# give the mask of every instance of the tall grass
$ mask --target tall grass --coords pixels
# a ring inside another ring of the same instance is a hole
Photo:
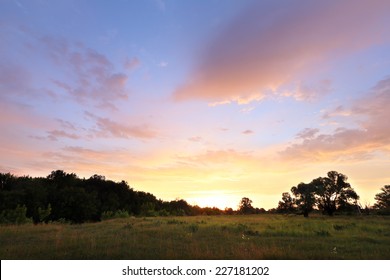
[[[0,226],[0,259],[390,259],[390,217],[367,216],[363,217],[332,217],[314,216],[307,219],[300,216],[265,215],[252,215],[248,216],[178,217],[121,218],[108,220],[98,223],[75,225],[70,224],[16,225]]]

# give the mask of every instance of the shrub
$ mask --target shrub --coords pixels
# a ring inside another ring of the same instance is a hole
[[[128,218],[130,216],[128,212],[125,210],[118,210],[114,212],[112,211],[106,211],[102,213],[101,219],[104,220],[120,218]]]
[[[159,211],[158,214],[160,216],[164,216],[165,217],[170,215],[170,213],[165,209],[163,209]]]
[[[32,220],[26,217],[27,209],[25,205],[20,206],[19,204],[15,209],[9,209],[5,210],[0,213],[0,223],[3,224],[23,224],[31,221]]]
[[[51,205],[50,203],[49,203],[46,209],[39,207],[38,210],[38,214],[39,222],[45,222],[47,223],[52,210]]]

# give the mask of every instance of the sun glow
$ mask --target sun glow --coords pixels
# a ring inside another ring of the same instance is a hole
[[[194,195],[189,198],[189,202],[194,205],[197,205],[201,207],[216,207],[222,210],[226,208],[226,207],[236,209],[240,198],[238,194],[231,193],[223,191],[218,190],[214,191],[205,191],[194,193]]]

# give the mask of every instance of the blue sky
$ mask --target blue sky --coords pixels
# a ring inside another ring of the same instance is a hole
[[[361,204],[373,203],[373,198],[382,186],[389,183],[390,152],[390,130],[388,126],[390,98],[390,28],[390,2],[382,0],[340,1],[170,1],[166,0],[130,1],[46,1],[0,0],[0,144],[0,172],[10,172],[20,175],[45,176],[55,169],[62,169],[85,178],[97,173],[114,180],[126,179],[133,188],[150,192],[163,199],[183,198],[194,204],[235,208],[241,197],[249,196],[257,207],[271,208],[276,206],[282,192],[301,182],[305,182],[334,170],[345,173],[361,197]]]

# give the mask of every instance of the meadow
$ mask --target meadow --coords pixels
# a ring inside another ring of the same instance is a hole
[[[73,224],[57,223],[35,225],[31,224],[19,225],[0,225],[0,259],[7,259],[184,259],[367,259],[390,259],[390,217],[380,216],[337,216],[331,217],[319,215],[309,217],[266,214],[262,215],[226,216],[156,217],[133,217],[108,220],[96,223]]]

